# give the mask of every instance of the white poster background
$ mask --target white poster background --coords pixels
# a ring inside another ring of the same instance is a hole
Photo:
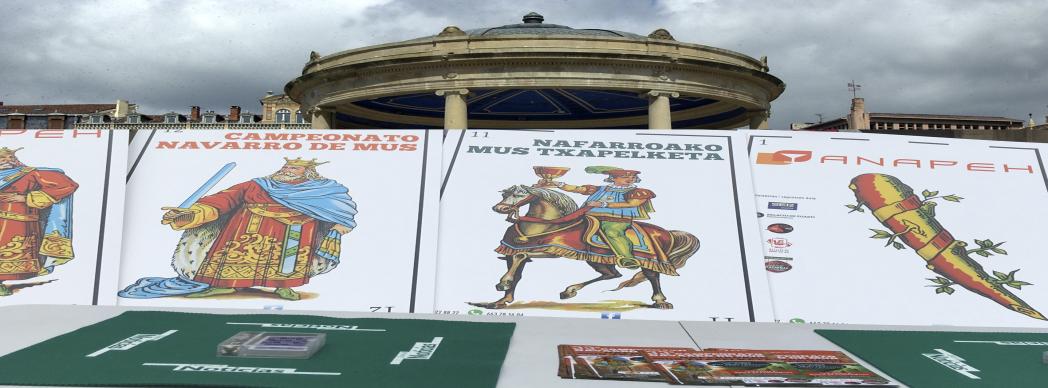
[[[175,277],[171,262],[172,253],[182,233],[160,223],[162,207],[178,205],[226,163],[236,162],[237,166],[207,194],[212,194],[238,183],[273,173],[285,164],[284,157],[312,159],[329,162],[316,168],[319,173],[346,186],[357,205],[356,228],[342,238],[340,265],[330,272],[311,278],[308,284],[294,288],[304,296],[301,300],[291,302],[269,294],[265,297],[236,295],[199,298],[172,297],[149,299],[119,298],[119,304],[126,306],[151,306],[402,312],[430,312],[432,308],[438,209],[438,194],[441,159],[439,131],[409,130],[326,130],[315,133],[398,135],[418,135],[417,151],[353,151],[353,141],[348,142],[347,151],[213,150],[182,150],[156,149],[161,141],[225,141],[227,133],[305,133],[301,131],[236,131],[188,130],[184,131],[158,131],[129,181],[124,255],[120,283],[121,289],[143,277]]]
[[[158,130],[137,130],[135,135],[131,139],[128,148],[127,166],[128,176],[132,173],[145,149],[151,143],[155,133]]]
[[[761,267],[760,247],[743,138],[734,132],[716,131],[559,130],[555,131],[467,130],[441,200],[442,223],[438,272],[437,312],[446,314],[555,316],[602,318],[601,311],[572,311],[532,308],[481,309],[466,302],[493,302],[504,295],[494,288],[507,268],[495,250],[510,224],[491,208],[502,199],[499,191],[518,184],[531,185],[538,181],[532,166],[560,166],[572,169],[558,181],[576,185],[604,185],[606,175],[585,173],[586,166],[604,165],[641,171],[638,187],[651,190],[657,195],[652,201],[655,211],[647,222],[669,229],[686,231],[698,237],[701,247],[679,271],[680,276],[660,276],[663,290],[673,310],[642,308],[626,311],[609,311],[606,317],[628,319],[708,320],[712,319],[742,321],[756,320],[770,320],[772,315],[766,279]],[[561,301],[558,294],[570,285],[595,278],[599,275],[583,261],[564,258],[539,258],[526,265],[514,295],[517,302],[597,303],[610,300],[627,300],[651,304],[652,289],[648,282],[614,292],[607,292],[638,271],[619,268],[624,277],[594,283],[579,291],[576,297]],[[527,155],[468,153],[469,146],[532,147],[534,139],[720,145],[722,160],[678,160],[630,159],[542,156],[534,149]],[[585,195],[566,193],[578,203],[584,203]],[[446,141],[445,147],[456,145]]]
[[[792,268],[785,272],[769,273],[777,319],[782,321],[830,323],[1048,327],[1048,323],[1015,312],[956,284],[954,294],[936,293],[931,280],[939,275],[926,268],[926,263],[912,248],[897,249],[885,246],[887,239],[872,239],[873,229],[888,230],[864,206],[864,212],[850,212],[846,205],[857,203],[849,182],[862,173],[882,173],[895,176],[919,195],[923,190],[938,191],[938,196],[955,195],[963,198],[959,203],[936,198],[935,218],[957,240],[967,242],[969,250],[977,246],[973,239],[1000,241],[1007,254],[986,257],[970,254],[989,274],[1020,269],[1015,278],[1033,285],[1007,289],[1042,313],[1048,313],[1048,262],[1044,256],[1044,235],[1038,226],[1048,217],[1048,186],[1037,151],[1034,144],[872,134],[791,132],[761,133],[750,131],[751,160],[756,161],[759,154],[785,150],[813,150],[812,160],[785,165],[753,164],[758,210],[766,215],[760,219],[768,261],[786,262]],[[967,163],[989,163],[997,172],[967,171]],[[790,225],[794,231],[783,234],[770,232],[766,227],[779,223]],[[821,158],[828,155],[848,156],[848,165],[835,162],[820,163]],[[870,164],[856,165],[858,156],[875,160],[885,157],[885,167]],[[892,159],[919,159],[920,168],[905,164],[893,168]],[[770,209],[770,201],[797,204],[797,210]],[[767,240],[784,237],[792,245],[786,248],[774,248]],[[1029,167],[1034,171],[1002,172],[1003,165]],[[956,166],[929,167],[930,160],[958,162]]]
[[[127,156],[124,148],[128,141],[126,131],[91,130],[0,130],[0,147],[23,148],[15,154],[28,167],[46,167],[60,169],[79,185],[73,196],[73,226],[72,230],[74,259],[55,268],[51,274],[29,279],[3,282],[9,287],[16,289],[13,295],[0,298],[0,306],[24,304],[48,304],[115,305],[115,290],[119,268],[124,191],[124,168]],[[43,282],[49,283],[25,287],[19,287]]]
[[[457,129],[443,130],[443,145],[442,150],[443,154],[442,163],[442,176],[441,195],[446,187],[449,169],[453,166],[456,160],[456,155],[463,141],[466,130]]]

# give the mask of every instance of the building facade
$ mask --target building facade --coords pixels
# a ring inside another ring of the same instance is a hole
[[[0,129],[60,129],[73,128],[78,124],[91,122],[100,124],[117,119],[123,119],[136,110],[136,106],[123,100],[119,100],[115,103],[105,104],[54,104],[32,105],[5,105],[0,101]]]
[[[1021,120],[1004,117],[986,116],[894,113],[866,113],[864,98],[853,98],[849,115],[820,123],[805,125],[795,125],[790,129],[813,131],[859,131],[863,132],[921,136],[964,138],[990,140],[1040,142],[1048,142],[1048,124],[1037,126],[1031,119],[1028,125]]]
[[[91,129],[127,129],[132,130],[149,129],[307,129],[311,126],[303,117],[297,103],[293,102],[284,95],[275,95],[269,93],[260,100],[263,114],[256,114],[244,110],[239,106],[230,106],[227,113],[219,113],[213,110],[203,110],[198,106],[192,106],[188,112],[170,112],[154,115],[142,114],[133,110],[128,114],[117,115],[110,111],[99,111],[85,115],[83,120],[77,121],[64,128]]]
[[[868,113],[865,108],[864,98],[854,98],[848,115],[840,118],[799,128],[806,130],[859,130],[863,131],[882,130],[1005,130],[1020,129],[1024,127],[1023,121],[1004,117],[926,114],[890,113]]]
[[[307,120],[303,115],[300,105],[285,94],[274,95],[270,90],[260,101],[262,108],[262,117],[260,123],[265,124],[307,124]]]

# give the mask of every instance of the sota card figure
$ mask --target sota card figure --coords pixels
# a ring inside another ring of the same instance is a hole
[[[760,262],[758,236],[746,161],[735,156],[734,134],[705,131],[470,131],[457,143],[444,142],[458,151],[448,169],[442,201],[442,226],[436,311],[446,313],[535,315],[657,319],[748,320],[771,319],[765,274],[747,276],[747,266]],[[481,196],[494,190],[500,194],[486,200]]]
[[[78,304],[113,304],[111,294],[99,297],[99,287],[111,291],[118,271],[123,190],[122,172],[126,155],[121,153],[127,141],[126,132],[42,130],[13,130],[0,134],[0,305],[39,303]]]
[[[431,161],[427,131],[392,131],[370,136],[355,131],[295,132],[299,136],[270,132],[201,134],[191,133],[159,134],[130,181],[133,190],[145,189],[159,164],[150,164],[150,154],[172,154],[190,158],[197,154],[205,162],[213,153],[233,162],[208,164],[218,169],[204,177],[177,206],[161,206],[149,226],[146,216],[133,220],[151,231],[166,229],[175,277],[144,276],[134,280],[130,274],[138,272],[130,252],[143,252],[142,247],[129,251],[122,303],[133,304],[166,298],[180,305],[196,300],[203,304],[267,307],[295,303],[295,307],[357,310],[411,311],[430,298],[418,297],[420,285],[432,284],[416,275],[419,268],[431,274],[432,268],[422,262],[434,249],[422,233],[436,233],[421,226],[435,224],[435,211],[426,212],[427,205],[435,209],[435,195],[422,190],[425,179],[439,179],[439,152]],[[358,202],[362,213],[382,214],[388,222],[358,220]],[[200,150],[203,144],[215,143],[214,137],[224,138],[226,150]],[[325,149],[292,158],[286,147]],[[381,237],[353,239],[361,228]],[[384,165],[384,172],[370,172],[359,165]],[[380,184],[360,184],[372,179],[377,183],[386,173],[390,178]],[[265,140],[258,150],[250,146],[255,138]],[[267,152],[264,148],[267,141],[281,146]],[[389,239],[403,239],[411,244],[390,244]],[[326,278],[342,274],[330,282],[318,280],[322,275]],[[404,229],[421,231],[416,235],[403,234]]]

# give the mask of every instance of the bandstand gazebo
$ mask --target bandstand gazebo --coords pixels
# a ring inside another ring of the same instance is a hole
[[[626,32],[598,29],[578,29],[544,22],[543,16],[531,12],[518,24],[467,30],[451,26],[433,36],[354,49],[323,56],[312,53],[300,76],[286,84],[285,93],[301,104],[315,128],[679,128],[767,128],[771,102],[785,90],[784,82],[768,73],[767,62],[725,49],[677,41],[667,30],[658,29],[646,36]]]

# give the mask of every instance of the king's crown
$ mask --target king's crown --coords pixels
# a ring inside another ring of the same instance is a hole
[[[329,162],[317,162],[316,158],[309,160],[305,160],[300,157],[294,159],[290,159],[285,156],[286,165],[311,168],[320,165],[328,163]]]
[[[0,147],[0,157],[8,157],[12,156],[18,151],[23,149],[23,147],[21,147],[14,149],[10,149],[6,147],[2,147],[1,149]]]

